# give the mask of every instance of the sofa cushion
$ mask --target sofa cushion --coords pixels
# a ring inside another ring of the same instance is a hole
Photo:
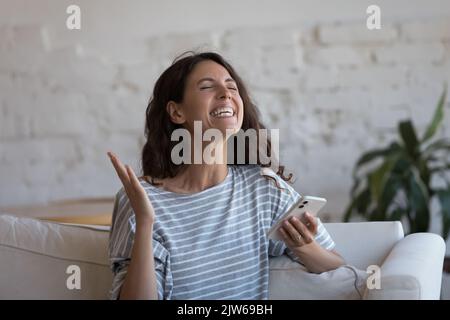
[[[0,215],[0,299],[106,299],[112,282],[112,274],[109,267],[107,248],[109,233],[107,228],[84,226],[67,225],[8,215]],[[73,277],[78,271],[73,271],[70,266],[76,266],[79,270],[81,288],[68,288],[67,282],[73,283]]]
[[[334,270],[317,274],[308,272],[304,266],[292,260],[286,255],[270,259],[269,299],[275,300],[279,299],[296,300],[348,300],[362,299],[366,288],[366,281],[368,274],[364,271],[349,265],[343,266]]]

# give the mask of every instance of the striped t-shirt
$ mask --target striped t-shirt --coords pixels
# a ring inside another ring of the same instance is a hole
[[[293,260],[299,261],[297,257],[285,246],[284,242],[269,240],[266,234],[269,229],[300,197],[295,190],[272,171],[265,170],[263,175],[260,167],[256,165],[230,165],[224,181],[210,188],[194,194],[182,194],[170,192],[152,185],[144,181],[141,182],[155,210],[155,221],[153,227],[153,241],[154,259],[159,299],[268,299],[269,256],[279,256],[286,252]],[[135,216],[123,188],[116,195],[109,247],[109,254],[114,277],[110,295],[112,299],[117,299],[129,265],[135,230]],[[329,250],[333,249],[335,244],[319,219],[319,226],[315,239],[321,246]],[[271,178],[266,177],[268,171]]]

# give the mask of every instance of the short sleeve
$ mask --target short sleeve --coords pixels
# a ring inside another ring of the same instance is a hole
[[[269,187],[269,197],[271,201],[271,208],[272,216],[271,227],[281,218],[283,214],[299,200],[301,196],[285,181],[274,172],[267,168],[263,168],[260,173],[269,177],[273,180]],[[269,239],[269,256],[279,256],[285,253],[292,259],[295,261],[300,262],[297,256],[287,247],[283,241],[278,241]],[[317,218],[318,228],[317,233],[315,237],[315,241],[327,250],[332,250],[335,246],[335,244],[331,237],[321,222],[319,218]]]
[[[120,192],[116,195],[112,219],[112,224],[109,241],[109,252],[110,266],[113,273],[113,280],[109,298],[114,300],[119,298],[121,288],[125,279],[130,261],[136,227],[134,213],[129,203],[128,198],[125,193]],[[162,242],[153,237],[153,249],[154,261],[158,291],[158,299],[162,300],[171,299],[172,293],[173,283],[170,265],[170,255],[168,251],[164,246]]]

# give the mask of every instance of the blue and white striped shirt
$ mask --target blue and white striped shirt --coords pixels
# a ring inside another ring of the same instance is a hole
[[[268,240],[266,233],[269,229],[300,197],[296,191],[272,171],[270,175],[273,179],[263,176],[260,167],[255,165],[228,166],[228,173],[224,181],[210,188],[194,194],[182,194],[170,192],[141,181],[155,210],[155,220],[153,228],[153,247],[159,299],[268,299],[269,256],[278,256],[286,253],[295,260],[300,261],[281,241]],[[129,265],[135,230],[135,216],[123,188],[116,195],[109,247],[109,254],[114,277],[111,292],[111,299],[117,299]],[[333,249],[335,244],[319,219],[319,226],[315,239],[320,245],[329,250]]]

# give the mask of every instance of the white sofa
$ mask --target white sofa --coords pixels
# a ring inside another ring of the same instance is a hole
[[[0,215],[0,299],[107,299],[112,277],[107,256],[108,230],[93,226],[70,225],[8,215]],[[380,265],[380,289],[366,289],[361,293],[363,299],[440,299],[440,293],[445,244],[440,236],[429,233],[414,234],[404,237],[402,226],[399,222],[361,222],[357,223],[329,223],[325,225],[337,244],[337,249],[349,264],[359,269],[359,275],[363,274],[369,265]],[[353,279],[337,279],[335,273],[317,275],[307,274],[301,266],[285,256],[270,259],[270,299],[336,299],[355,298],[355,295],[344,292],[355,288],[340,288],[334,296],[325,286],[343,287],[345,283],[353,285]],[[80,288],[68,289],[68,282],[73,283],[73,277],[77,271],[69,268],[74,265],[79,267]]]

